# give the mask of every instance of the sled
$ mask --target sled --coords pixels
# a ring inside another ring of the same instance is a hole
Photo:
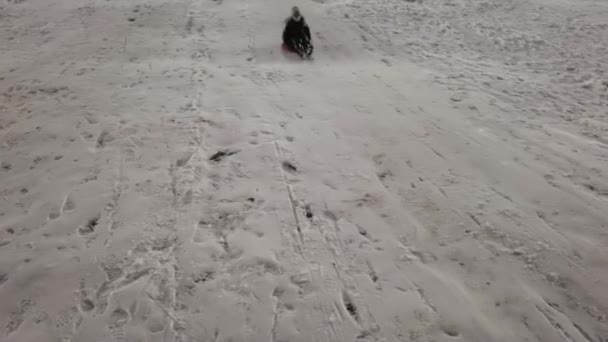
[[[297,54],[300,58],[305,59],[312,59],[313,46],[310,44],[306,47],[302,46],[302,44],[300,44],[300,51],[295,51],[288,46],[284,43],[282,43],[281,48],[284,53],[288,53]]]

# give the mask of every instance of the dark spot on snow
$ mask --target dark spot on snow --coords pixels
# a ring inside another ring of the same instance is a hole
[[[84,299],[81,304],[81,307],[82,311],[87,312],[88,312],[92,311],[95,307],[94,302],[89,299]]]
[[[90,233],[94,232],[100,218],[99,216],[92,217],[94,218],[89,219],[87,223],[83,226],[79,228],[79,233],[82,235],[90,234]]]
[[[238,153],[238,151],[232,150],[220,150],[211,156],[209,159],[210,160],[214,162],[220,162],[223,158],[234,155],[234,154]]]
[[[462,95],[455,95],[451,97],[450,100],[454,102],[461,102],[463,99]]]
[[[130,22],[133,22],[137,19],[133,17],[129,17],[131,18],[128,18],[129,23]]]
[[[389,170],[385,170],[387,171],[384,171],[379,174],[378,173],[378,178],[383,181],[384,180],[387,178],[391,177],[393,175],[391,171]]]
[[[211,271],[206,271],[199,274],[194,274],[192,275],[192,279],[195,283],[199,283],[208,281],[213,279],[214,277],[214,273]]]
[[[352,301],[349,295],[346,291],[343,290],[342,294],[344,305],[349,314],[357,321],[359,321],[358,311],[356,306],[355,305]]]
[[[88,221],[87,226],[89,229],[93,229],[97,226],[99,218],[100,217],[94,217]]]
[[[480,227],[482,226],[481,222],[477,217],[477,216],[471,213],[467,213],[470,218]]]
[[[23,194],[26,194],[30,191],[26,188],[23,188],[19,191]]]
[[[255,203],[255,198],[251,197],[247,199],[249,200],[248,201],[253,203],[254,201]]]
[[[373,266],[369,260],[367,260],[367,264],[369,269],[368,271],[371,279],[375,284],[378,280],[378,278],[377,274],[374,269]]]
[[[101,148],[105,146],[106,144],[114,139],[109,133],[109,132],[105,130],[103,131],[102,131],[97,140],[97,148]]]
[[[583,184],[584,187],[600,196],[608,196],[608,190],[600,189],[591,184]]]
[[[371,278],[373,282],[377,282],[378,278],[376,274],[372,272],[370,272],[370,278]]]
[[[310,205],[306,205],[305,208],[305,214],[307,218],[312,219],[313,217],[312,209],[311,211]]]
[[[362,227],[358,225],[357,226],[357,227],[359,234],[367,238],[369,238],[369,235],[367,231]]]
[[[440,327],[443,332],[447,335],[451,337],[459,337],[460,335],[460,334],[455,326],[452,325],[442,324]]]
[[[282,164],[283,169],[291,173],[295,173],[297,172],[297,168],[291,163],[287,161],[284,161]]]

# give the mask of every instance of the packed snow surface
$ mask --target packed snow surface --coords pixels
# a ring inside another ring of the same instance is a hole
[[[280,0],[2,0],[0,8],[0,342],[208,341],[213,342],[409,341],[414,342],[608,342],[608,1],[602,0],[316,0],[297,3]],[[302,61],[281,51],[281,31],[292,6],[298,5],[313,31],[314,61]]]

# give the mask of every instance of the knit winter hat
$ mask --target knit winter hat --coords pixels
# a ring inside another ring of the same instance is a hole
[[[293,6],[295,7],[292,7],[292,16],[294,19],[299,20],[301,18],[301,14],[299,8],[297,6]]]

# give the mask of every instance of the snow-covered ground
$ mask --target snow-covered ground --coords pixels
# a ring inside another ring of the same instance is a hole
[[[281,0],[3,0],[0,9],[0,342],[54,341],[238,341],[587,342],[608,342],[608,3],[604,0],[316,0],[297,3],[314,31],[315,61],[299,61],[280,52],[281,25],[294,3]]]

